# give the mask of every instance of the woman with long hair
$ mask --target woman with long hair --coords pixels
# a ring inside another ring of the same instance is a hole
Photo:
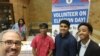
[[[25,41],[26,41],[26,28],[24,19],[19,19],[17,24],[16,22],[15,25],[11,28],[14,29],[19,32],[22,37],[22,40]]]

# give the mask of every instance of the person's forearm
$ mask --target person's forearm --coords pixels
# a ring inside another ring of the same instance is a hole
[[[48,56],[52,56],[52,51],[50,50],[48,54]]]
[[[36,56],[36,49],[32,49],[33,56]]]

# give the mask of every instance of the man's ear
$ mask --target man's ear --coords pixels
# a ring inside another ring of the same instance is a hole
[[[90,32],[89,35],[92,35],[92,32]]]
[[[70,27],[67,28],[70,29]]]

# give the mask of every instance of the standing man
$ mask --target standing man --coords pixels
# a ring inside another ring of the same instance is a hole
[[[70,25],[69,21],[65,20],[62,20],[60,23],[60,32],[55,38],[55,49],[54,56],[76,56],[77,46],[77,42],[74,36],[69,32],[70,26]]]
[[[51,56],[52,52],[52,51],[54,48],[54,44],[53,39],[49,36],[47,34],[48,29],[48,25],[45,23],[43,23],[39,25],[40,29],[40,34],[37,34],[32,41],[31,45],[32,47],[32,51],[34,56]]]
[[[78,25],[78,35],[80,38],[80,42],[78,44],[78,54],[79,56],[100,56],[100,55],[99,55],[100,51],[98,44],[93,41],[90,39],[90,35],[92,35],[93,29],[93,27],[88,23],[82,23]]]
[[[18,56],[20,52],[21,48],[21,38],[18,32],[17,32],[13,30],[6,30],[0,33],[0,44],[1,48],[0,49],[0,56]]]

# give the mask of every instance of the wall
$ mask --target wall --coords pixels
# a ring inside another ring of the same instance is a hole
[[[42,22],[47,22],[51,27],[51,5],[52,7],[51,2],[50,0],[10,0],[11,3],[13,3],[14,11],[14,13],[16,21],[20,18],[23,17],[23,13],[24,13],[24,17],[26,22],[29,27],[31,23],[33,26],[34,24],[33,28],[36,28],[34,29],[38,28],[38,24],[40,24]],[[23,9],[23,6],[27,7]],[[30,23],[29,24],[29,22],[30,22]]]
[[[100,0],[91,0],[90,13],[89,17],[89,21],[92,25],[94,29],[93,34],[93,40],[97,42],[98,43],[100,43],[100,9],[99,4],[100,6]]]
[[[29,24],[29,7],[28,9],[29,5],[28,7],[29,1],[30,0],[10,0],[10,3],[14,4],[13,5],[14,12],[15,20],[17,23],[18,19],[23,18],[24,18],[27,28],[28,31],[27,32],[29,31],[29,26],[28,28]]]
[[[33,27],[34,29],[38,28],[38,24],[40,24],[42,22],[47,22],[50,26],[51,20],[51,11],[52,5],[51,4],[51,0],[30,0],[29,9],[29,13],[30,17],[29,15],[30,22],[34,25]]]
[[[51,14],[52,10],[51,12],[52,8],[51,0],[10,0],[11,3],[13,3],[14,11],[15,19],[16,21],[23,16],[23,12],[24,14],[24,18],[26,22],[26,24],[29,30],[29,28],[35,29],[38,29],[38,25],[42,22],[47,22],[49,24],[49,28],[51,28]],[[92,39],[96,41],[98,43],[100,43],[100,33],[99,35],[100,31],[100,9],[99,4],[100,6],[100,0],[91,0],[90,13],[89,17],[89,21],[93,26],[94,30]],[[27,7],[23,9],[23,6]]]

